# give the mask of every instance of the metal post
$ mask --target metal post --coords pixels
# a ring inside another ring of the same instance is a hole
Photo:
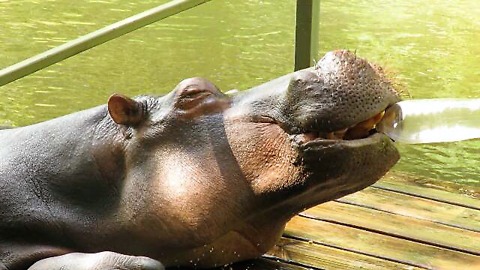
[[[312,65],[314,58],[317,58],[318,54],[318,38],[319,26],[320,4],[320,0],[297,0],[296,9],[295,51],[295,71],[309,67]]]
[[[0,86],[4,85],[49,66],[77,54],[123,35],[147,25],[173,15],[207,2],[212,0],[175,0],[138,14],[98,30],[54,48],[37,55],[1,70],[0,71]]]

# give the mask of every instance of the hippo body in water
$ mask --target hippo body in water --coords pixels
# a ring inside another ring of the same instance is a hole
[[[360,190],[374,183],[395,164],[400,156],[389,138],[373,130],[386,108],[400,99],[380,69],[348,51],[337,51],[326,54],[315,67],[292,73],[246,91],[225,95],[206,79],[196,78],[184,80],[170,93],[161,97],[142,96],[133,99],[120,95],[110,97],[108,104],[34,125],[0,131],[0,269],[161,269],[165,266],[193,266],[206,268],[257,257],[269,250],[281,235],[288,220],[304,209]]]

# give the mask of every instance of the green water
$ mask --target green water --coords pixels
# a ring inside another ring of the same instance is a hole
[[[0,125],[27,125],[104,103],[111,93],[118,92],[130,95],[168,92],[183,78],[197,76],[209,78],[224,90],[235,88],[244,89],[292,71],[295,0],[238,1],[215,0],[197,8],[169,18],[115,40],[0,88]],[[461,0],[403,1],[399,0],[385,1],[333,1],[321,0],[320,54],[338,48],[356,50],[359,55],[384,66],[404,91],[404,96],[415,98],[452,97],[480,97],[480,6],[474,1]],[[81,1],[57,0],[0,0],[0,69],[124,18],[166,2],[149,0],[139,1],[103,0]],[[422,179],[437,179],[439,185],[460,184],[456,188],[480,194],[480,140],[440,145],[412,146],[398,145],[403,158],[394,170]]]

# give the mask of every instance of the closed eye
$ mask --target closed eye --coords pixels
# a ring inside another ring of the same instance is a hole
[[[203,98],[208,96],[212,94],[211,92],[207,90],[195,89],[186,89],[181,93],[180,98],[183,99],[194,99]]]
[[[182,109],[187,110],[190,108],[194,107],[199,104],[204,100],[209,97],[212,96],[212,92],[195,88],[190,88],[192,89],[184,89],[178,98],[177,103],[177,107]]]

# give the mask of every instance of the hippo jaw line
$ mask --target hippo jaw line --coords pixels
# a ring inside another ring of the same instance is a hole
[[[367,144],[373,144],[382,139],[378,136],[372,136],[377,134],[376,125],[381,120],[385,113],[385,110],[382,111],[369,119],[353,125],[347,128],[342,128],[336,131],[327,132],[319,131],[308,131],[297,134],[290,135],[292,141],[299,147],[309,147],[317,145],[324,146],[335,144],[360,144],[358,143]],[[390,104],[387,108],[391,106]]]
[[[393,142],[389,137],[384,134],[380,133],[374,133],[368,137],[352,140],[345,140],[329,139],[319,138],[313,139],[307,142],[297,143],[298,137],[294,137],[293,141],[294,141],[295,146],[299,151],[301,156],[307,150],[313,151],[327,147],[340,147],[345,148],[363,146],[374,146],[380,144],[389,144],[396,149]]]
[[[361,145],[372,145],[378,143],[387,139],[393,142],[389,137],[381,133],[376,133],[376,132],[366,137],[352,140],[332,139],[327,139],[320,137],[311,137],[314,135],[309,134],[307,135],[303,134],[297,135],[293,135],[292,140],[297,148],[302,149],[320,147],[326,147],[334,145],[352,146]],[[308,138],[306,142],[305,139],[306,135]]]

